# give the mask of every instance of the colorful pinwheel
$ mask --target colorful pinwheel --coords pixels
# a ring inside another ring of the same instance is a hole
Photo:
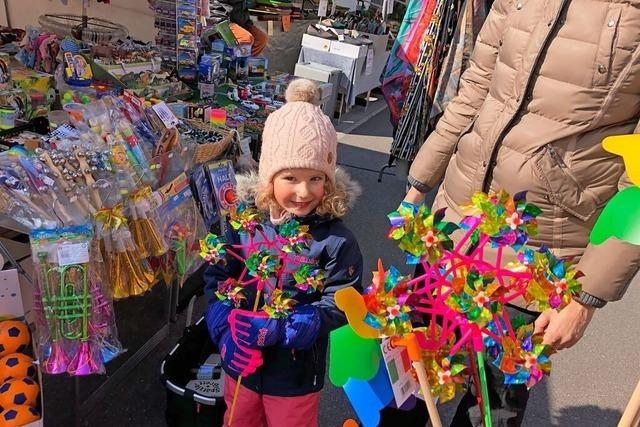
[[[242,283],[232,278],[230,278],[225,281],[219,284],[216,293],[218,299],[235,307],[236,308],[240,308],[242,301],[246,299],[245,295],[243,294],[244,288]]]
[[[263,307],[263,311],[268,314],[270,318],[274,318],[279,319],[288,317],[291,313],[296,301],[288,296],[287,293],[279,289],[276,289],[271,292],[267,303]]]
[[[237,231],[254,235],[263,220],[262,215],[257,209],[248,207],[241,203],[231,211],[229,223],[233,229]]]
[[[214,234],[210,233],[202,240],[200,240],[200,256],[207,262],[211,264],[217,264],[217,263],[225,260],[226,250],[226,243],[218,236]]]
[[[308,247],[309,241],[311,240],[311,236],[308,232],[310,228],[306,225],[301,225],[297,220],[292,220],[279,227],[279,239],[283,243],[282,251],[289,253],[299,253]]]
[[[556,258],[548,249],[544,247],[538,250],[526,249],[519,255],[519,260],[530,270],[531,278],[524,296],[526,301],[539,311],[543,311],[550,308],[560,310],[568,305],[573,295],[578,294],[582,288],[578,279],[584,276],[569,261]]]
[[[408,278],[400,275],[399,271],[393,266],[386,272],[380,262],[377,271],[373,273],[373,280],[371,285],[365,289],[363,297],[368,312],[364,320],[368,324],[372,327],[380,331],[381,336],[387,336],[402,335],[413,330],[409,316],[411,309],[406,303],[409,295],[407,284]]]
[[[261,250],[261,251],[253,253],[246,259],[245,264],[251,275],[255,276],[262,280],[267,280],[277,272],[280,266],[280,261],[279,257],[266,250]]]
[[[444,210],[433,213],[424,205],[417,208],[412,205],[403,202],[397,211],[391,212],[388,216],[391,226],[388,237],[399,242],[399,248],[407,254],[407,264],[418,264],[423,258],[427,263],[432,263],[439,259],[445,250],[451,250],[454,244],[449,235],[459,228],[455,224],[443,221],[444,215]]]
[[[311,294],[320,291],[322,291],[326,277],[326,272],[309,264],[303,264],[293,275],[294,279],[296,283],[295,287],[304,292]]]

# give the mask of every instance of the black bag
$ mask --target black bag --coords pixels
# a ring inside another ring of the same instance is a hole
[[[166,423],[170,427],[214,427],[223,426],[223,418],[226,407],[223,396],[224,390],[224,372],[221,367],[220,358],[214,345],[210,340],[206,324],[203,317],[194,324],[186,328],[183,336],[175,347],[165,358],[161,366],[161,380],[167,389]]]

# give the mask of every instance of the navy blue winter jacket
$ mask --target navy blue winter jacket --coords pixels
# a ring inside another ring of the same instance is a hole
[[[321,320],[320,331],[316,340],[308,350],[285,348],[279,345],[264,348],[263,353],[264,363],[257,372],[243,379],[242,385],[258,393],[277,396],[300,396],[321,390],[324,383],[328,337],[331,331],[347,323],[343,312],[336,307],[334,297],[336,291],[351,286],[356,287],[360,292],[363,269],[362,255],[356,240],[340,219],[324,217],[313,214],[297,220],[309,226],[309,232],[313,238],[308,249],[300,254],[304,262],[316,262],[318,266],[326,271],[325,285],[322,291],[310,294],[298,291],[290,274],[284,278],[284,290],[289,292],[301,304],[310,304],[318,308]],[[205,273],[205,290],[211,304],[221,304],[214,294],[217,289],[218,283],[230,277],[237,277],[241,274],[242,264],[233,258],[224,266],[217,265],[209,267]],[[255,297],[255,287],[250,287],[246,293],[247,297],[242,309],[251,310]],[[267,234],[277,233],[277,227],[267,224]],[[238,243],[240,237],[234,232],[229,243]],[[235,379],[235,373],[226,372]]]

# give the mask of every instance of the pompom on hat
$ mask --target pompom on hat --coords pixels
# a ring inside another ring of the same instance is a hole
[[[261,155],[259,165],[259,178],[262,183],[270,183],[278,172],[288,169],[305,168],[313,169],[323,172],[331,182],[335,183],[336,156],[337,146],[337,134],[330,120],[318,106],[320,97],[318,88],[312,81],[305,79],[297,79],[290,83],[286,92],[286,104],[278,110],[270,114],[266,121],[264,129]]]

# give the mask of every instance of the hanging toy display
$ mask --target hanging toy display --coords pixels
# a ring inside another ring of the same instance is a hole
[[[143,294],[155,284],[155,276],[148,263],[140,252],[134,240],[133,235],[129,227],[127,219],[124,215],[123,206],[119,204],[111,209],[102,209],[96,215],[96,228],[100,241],[101,251],[104,257],[108,281],[112,287],[112,294],[114,299],[120,299]]]
[[[39,345],[39,357],[43,372],[51,374],[67,373],[80,376],[104,372],[104,363],[110,360],[123,350],[117,339],[112,305],[103,288],[104,282],[97,265],[99,258],[94,252],[91,244],[93,237],[92,227],[80,226],[52,230],[36,230],[30,234],[33,257],[37,274],[37,289],[35,293],[34,309],[38,315]]]

